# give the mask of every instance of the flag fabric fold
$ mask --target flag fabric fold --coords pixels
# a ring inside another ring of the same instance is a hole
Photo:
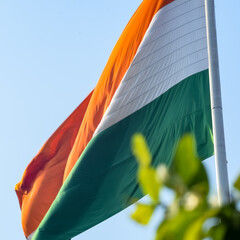
[[[137,164],[131,153],[130,144],[132,135],[137,132],[141,132],[146,138],[153,156],[153,165],[157,166],[160,162],[170,166],[177,141],[184,133],[191,132],[196,136],[197,150],[201,159],[205,159],[213,154],[211,114],[209,90],[208,63],[204,0],[144,0],[128,23],[112,52],[105,68],[94,90],[50,138],[28,166],[20,183],[16,186],[16,190],[22,211],[22,222],[25,235],[30,239],[39,240],[67,240],[97,224],[127,207],[142,196],[136,180]]]

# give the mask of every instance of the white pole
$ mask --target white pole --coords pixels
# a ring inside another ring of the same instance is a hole
[[[217,186],[219,205],[221,206],[230,203],[230,196],[228,180],[228,176],[226,154],[225,143],[223,122],[221,93],[220,80],[219,67],[218,56],[217,43],[216,28],[215,15],[214,0],[205,0],[206,25],[207,29],[208,52],[209,60],[209,74],[211,102],[213,131],[214,141],[215,160],[216,174]]]

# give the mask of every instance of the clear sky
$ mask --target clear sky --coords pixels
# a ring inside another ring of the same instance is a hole
[[[0,107],[1,111],[0,124],[0,154],[1,158],[0,179],[1,194],[0,203],[0,219],[1,239],[8,240],[25,240],[21,227],[21,221],[20,210],[14,190],[14,186],[21,178],[25,168],[51,134],[81,102],[94,87],[119,36],[130,18],[142,0],[124,0],[118,1],[110,0],[94,1],[80,0],[43,0],[39,1],[23,0],[0,0]],[[216,10],[221,80],[227,153],[229,162],[229,178],[231,183],[240,171],[239,149],[240,119],[240,78],[240,64],[239,60],[240,50],[240,0],[227,1],[215,0]],[[80,235],[74,239],[92,240],[99,239],[109,240],[132,239],[152,239],[155,224],[147,228],[139,227],[129,219],[131,208]],[[214,159],[210,158],[206,162],[213,182],[211,191],[216,192],[215,182]]]

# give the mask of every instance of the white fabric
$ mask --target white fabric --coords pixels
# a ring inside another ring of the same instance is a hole
[[[123,119],[146,105],[161,95],[179,82],[192,75],[201,71],[208,69],[208,60],[206,30],[205,17],[204,0],[175,0],[158,11],[154,17],[148,29],[142,42],[139,47],[134,59],[124,77],[100,123],[94,134],[95,135]]]

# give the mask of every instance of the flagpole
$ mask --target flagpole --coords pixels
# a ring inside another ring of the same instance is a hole
[[[214,0],[205,0],[206,25],[207,29],[208,52],[209,62],[209,71],[210,91],[211,99],[212,119],[214,142],[215,161],[216,175],[218,197],[219,205],[221,206],[230,203],[230,196],[228,178],[227,164],[225,144],[224,131],[222,109],[221,91],[220,82],[219,66],[218,57],[216,29],[215,15]]]

